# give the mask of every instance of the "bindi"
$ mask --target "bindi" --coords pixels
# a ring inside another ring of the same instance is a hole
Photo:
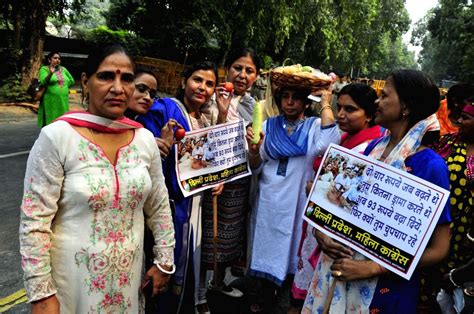
[[[121,70],[119,69],[118,69],[114,72],[117,74],[121,74]]]

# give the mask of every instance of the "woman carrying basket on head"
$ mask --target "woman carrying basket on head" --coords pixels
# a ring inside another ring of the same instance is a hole
[[[281,114],[267,119],[262,126],[263,140],[253,145],[251,141],[255,134],[251,126],[247,130],[247,139],[249,143],[249,159],[254,172],[260,174],[259,191],[253,207],[253,218],[254,230],[250,274],[263,279],[263,307],[266,312],[271,311],[274,292],[289,276],[296,273],[298,265],[297,251],[302,229],[302,214],[306,200],[305,187],[307,181],[313,178],[311,169],[315,157],[323,153],[330,143],[338,143],[340,139],[339,130],[335,123],[330,103],[331,99],[331,91],[326,89],[319,90],[314,93],[322,96],[320,118],[304,116],[305,111],[312,103],[308,97],[312,91],[312,85],[292,84],[290,75],[275,79],[276,74],[272,74],[274,81],[278,86],[276,94],[276,101],[281,110]]]

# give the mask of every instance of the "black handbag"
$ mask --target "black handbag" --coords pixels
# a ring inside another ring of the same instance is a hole
[[[46,89],[46,86],[40,85],[40,83],[38,79],[37,78],[33,78],[27,91],[28,93],[34,101],[40,101],[43,96]]]

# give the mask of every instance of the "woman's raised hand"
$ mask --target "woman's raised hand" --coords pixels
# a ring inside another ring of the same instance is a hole
[[[234,94],[232,90],[232,92],[227,91],[225,87],[224,88],[225,83],[221,83],[216,87],[215,91],[216,97],[216,101],[219,113],[219,120],[226,119],[229,108],[232,98]],[[225,121],[221,121],[219,122],[223,122]]]
[[[328,89],[319,90],[312,92],[312,95],[321,97],[320,108],[321,108],[319,113],[321,120],[321,126],[327,126],[332,124],[335,123],[335,120],[331,105],[332,99],[332,88],[328,88]]]
[[[325,106],[326,105],[331,105],[332,97],[332,88],[327,88],[329,89],[322,89],[312,92],[311,95],[316,96],[320,96],[321,98],[321,107]]]

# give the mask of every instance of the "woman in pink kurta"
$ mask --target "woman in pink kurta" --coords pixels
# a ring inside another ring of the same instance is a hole
[[[160,155],[152,134],[137,123],[122,116],[133,93],[134,66],[125,50],[119,46],[113,46],[89,55],[87,71],[81,76],[89,106],[87,112],[74,112],[65,115],[55,122],[43,128],[31,151],[27,166],[20,227],[20,247],[25,285],[33,313],[139,313],[143,308],[140,287],[143,281],[150,280],[154,294],[163,291],[173,269],[174,231],[167,193],[162,173]],[[143,279],[143,245],[144,221],[152,231],[155,239],[155,265],[149,269]]]

